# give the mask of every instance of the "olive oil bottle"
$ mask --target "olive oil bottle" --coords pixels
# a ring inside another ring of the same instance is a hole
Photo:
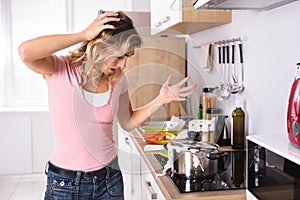
[[[233,136],[232,134],[233,139],[232,148],[235,149],[242,149],[244,148],[245,138],[245,113],[242,109],[241,107],[241,103],[238,99],[236,102],[236,108],[233,110],[232,115],[233,123],[232,121],[233,127],[232,125],[233,129]]]

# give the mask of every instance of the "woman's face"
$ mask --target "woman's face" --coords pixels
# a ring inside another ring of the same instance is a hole
[[[107,64],[104,70],[103,69],[103,73],[107,75],[111,75],[118,69],[124,70],[126,67],[126,65],[127,59],[133,55],[134,55],[134,51],[131,51],[119,57],[114,56],[110,56],[106,61]]]

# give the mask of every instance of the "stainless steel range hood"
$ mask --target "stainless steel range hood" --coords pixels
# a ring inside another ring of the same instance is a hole
[[[218,9],[237,10],[268,10],[299,0],[196,0],[193,5],[195,9]]]

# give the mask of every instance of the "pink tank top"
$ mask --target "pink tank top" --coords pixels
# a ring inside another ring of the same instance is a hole
[[[67,169],[85,171],[90,171],[99,169],[103,167],[116,157],[116,149],[113,138],[112,126],[114,119],[114,114],[117,112],[119,104],[119,96],[128,90],[128,83],[124,73],[115,86],[110,91],[110,96],[106,104],[98,107],[93,106],[87,102],[83,95],[82,89],[80,88],[77,80],[80,76],[81,67],[74,68],[70,67],[65,57],[53,55],[56,70],[47,81],[48,87],[48,93],[50,113],[54,135],[54,148],[50,160],[54,164],[60,167]]]

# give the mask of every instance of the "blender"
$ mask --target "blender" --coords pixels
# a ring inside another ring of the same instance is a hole
[[[299,71],[300,67],[300,63],[297,63],[297,67],[296,72],[290,93],[288,104],[287,119],[288,139],[289,137],[290,142],[297,146],[298,147],[300,147],[300,73]]]

